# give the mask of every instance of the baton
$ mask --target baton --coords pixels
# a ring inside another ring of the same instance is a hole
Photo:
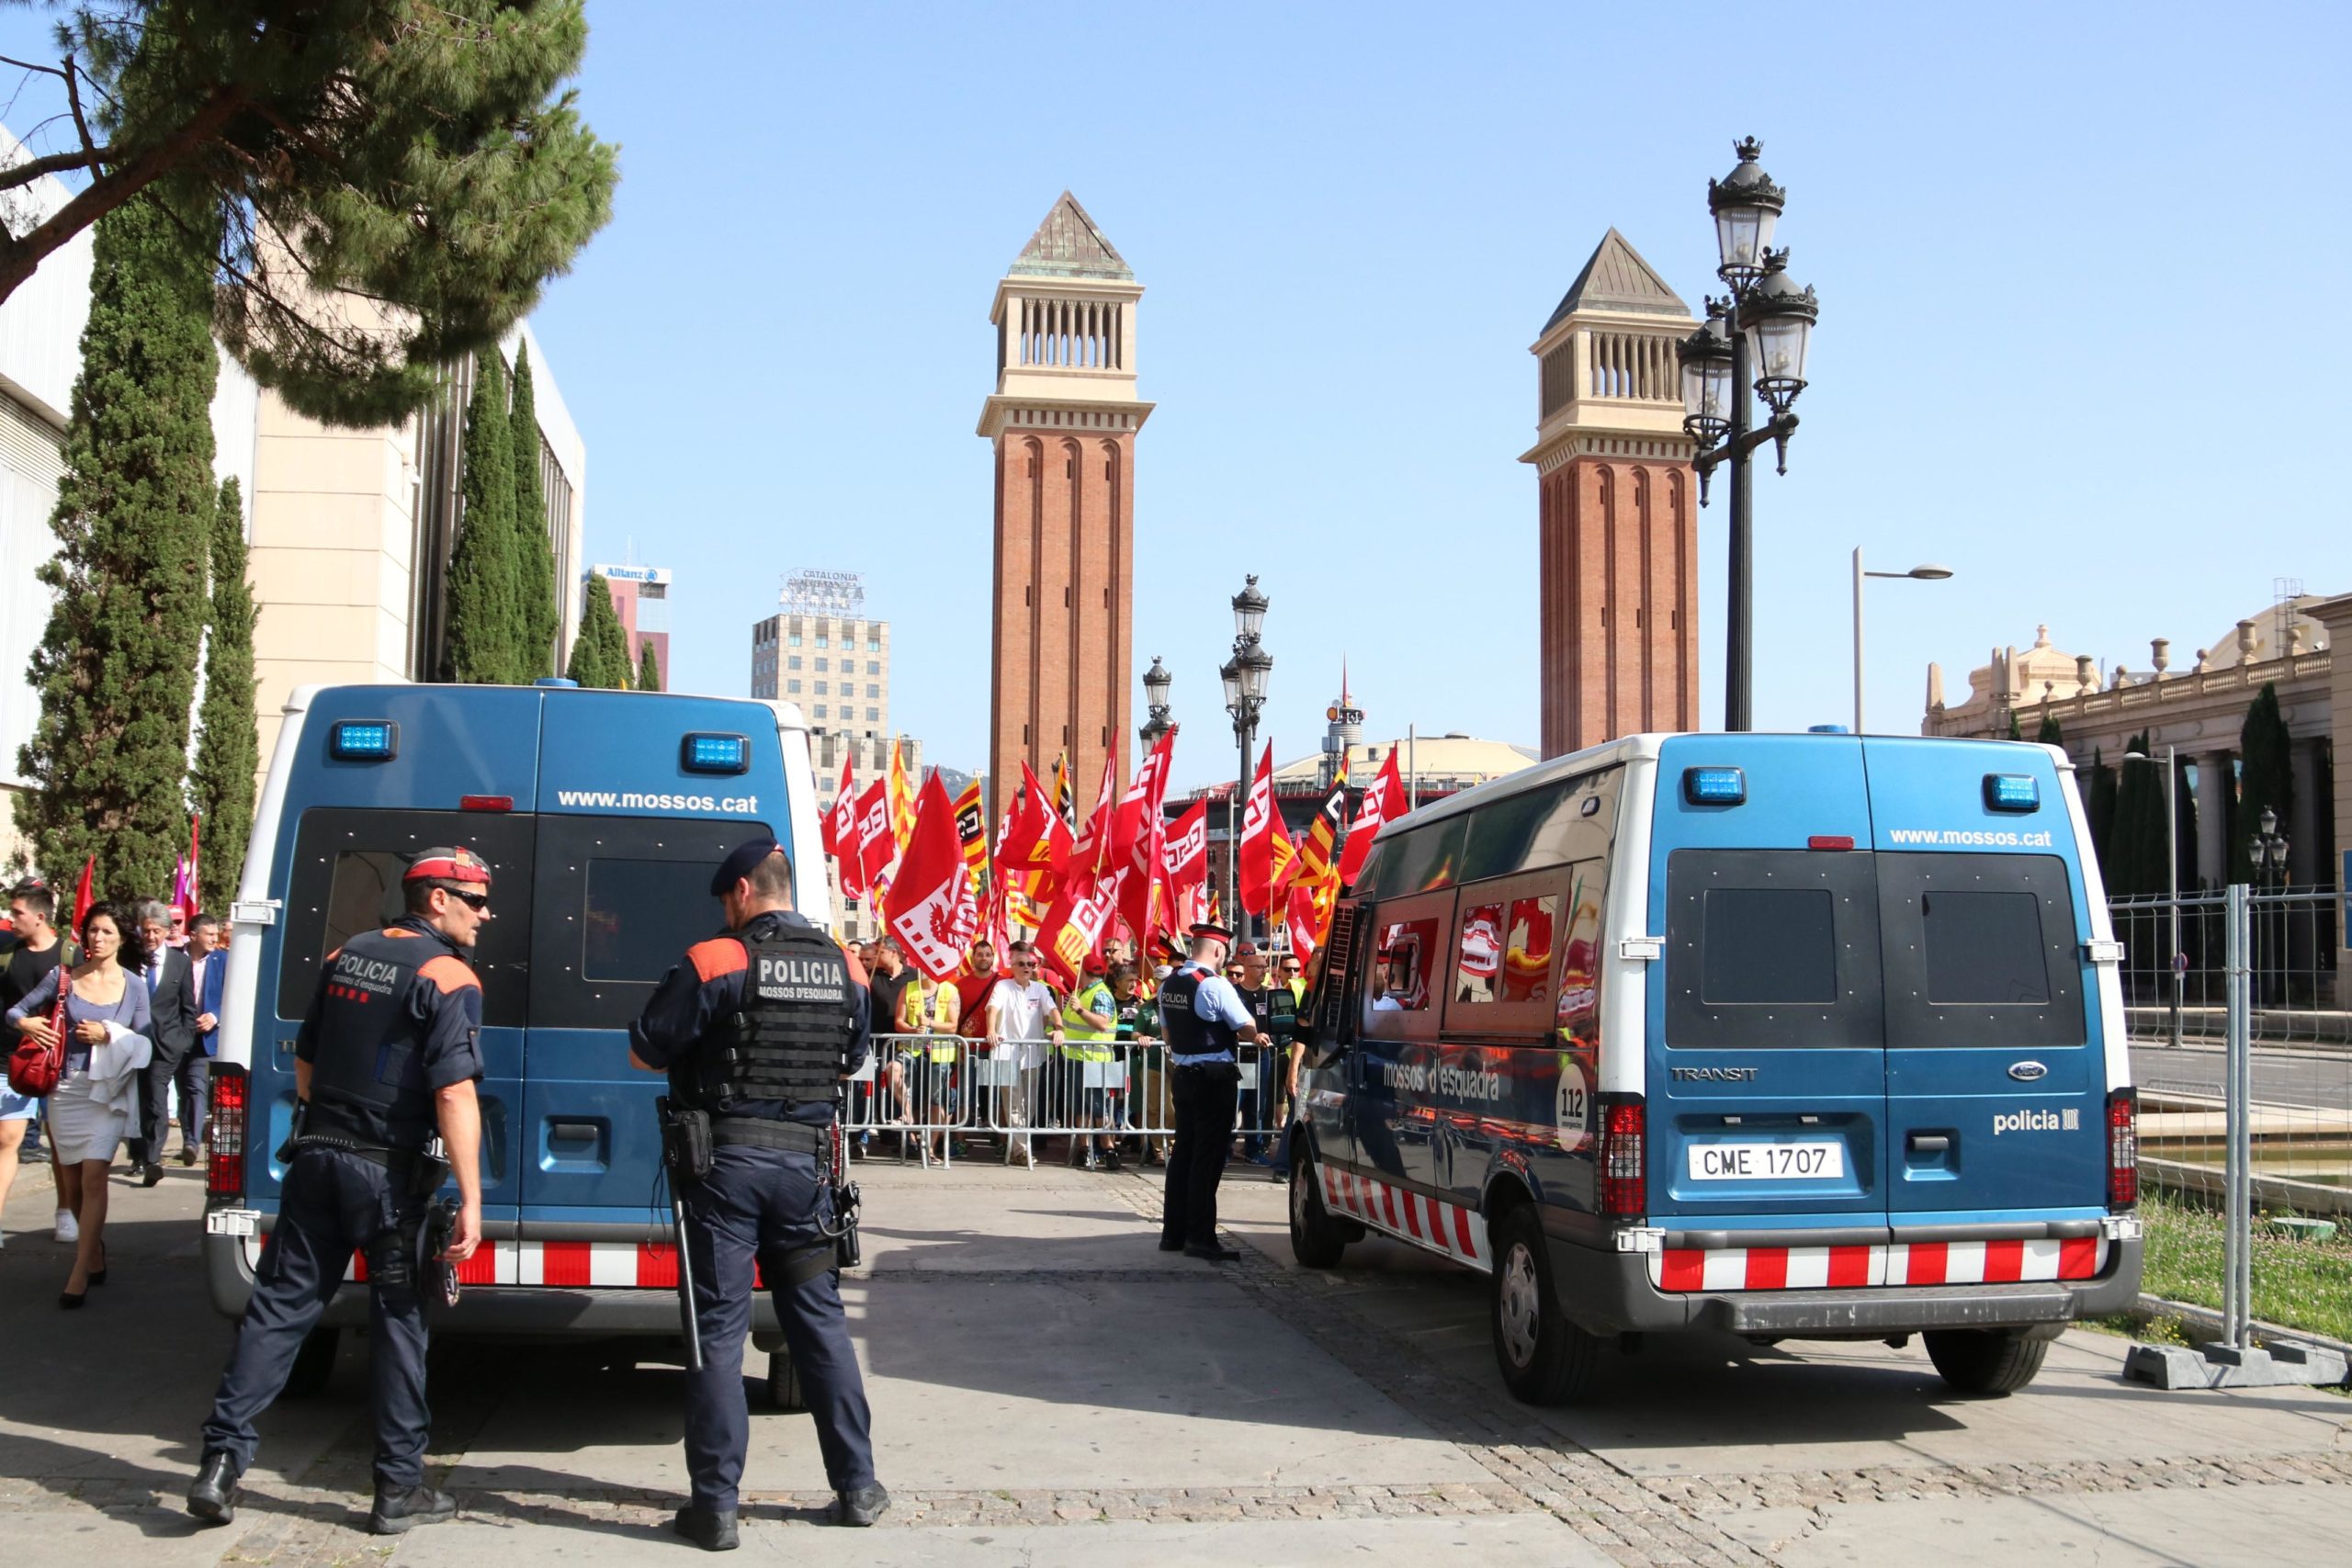
[[[671,1186],[671,1204],[673,1220],[678,1293],[689,1370],[698,1373],[705,1368],[694,1298],[694,1284],[690,1251],[687,1242],[688,1227],[685,1207],[673,1178]]]

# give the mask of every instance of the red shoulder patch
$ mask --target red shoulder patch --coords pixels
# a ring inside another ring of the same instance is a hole
[[[748,966],[747,954],[741,942],[731,937],[720,937],[696,943],[688,950],[687,958],[701,982],[707,983],[728,975],[744,972]]]
[[[419,977],[431,983],[446,995],[468,988],[480,989],[478,977],[467,964],[455,956],[444,954],[430,959],[419,968]]]
[[[415,938],[420,934],[413,930],[397,927],[381,929],[378,934],[389,938]]]

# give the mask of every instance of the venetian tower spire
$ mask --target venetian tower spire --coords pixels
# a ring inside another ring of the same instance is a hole
[[[1042,771],[1066,750],[1080,792],[1093,791],[1108,753],[1121,779],[1126,775],[1130,683],[1135,437],[1154,406],[1136,396],[1136,314],[1143,286],[1073,194],[1063,192],[997,287],[990,314],[998,343],[996,388],[985,402],[977,433],[996,447],[990,780],[1017,782],[1022,761]]]

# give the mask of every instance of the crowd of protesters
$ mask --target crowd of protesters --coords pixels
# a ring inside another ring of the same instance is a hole
[[[40,881],[27,881],[10,890],[6,931],[0,931],[0,1003],[7,1028],[0,1047],[12,1051],[22,1042],[62,1052],[62,1068],[52,1092],[35,1100],[0,1084],[0,1214],[25,1159],[47,1158],[56,1194],[52,1238],[74,1248],[58,1303],[78,1309],[108,1275],[105,1234],[117,1154],[128,1148],[129,1175],[146,1189],[163,1182],[176,1105],[180,1165],[195,1166],[202,1149],[210,1060],[217,1051],[228,929],[214,917],[158,900],[90,905],[74,931],[60,930],[55,894]]]
[[[972,1138],[992,1137],[991,1156],[1034,1168],[1038,1156],[1036,1126],[1055,1127],[1063,1145],[1053,1153],[1085,1169],[1117,1170],[1129,1158],[1158,1167],[1168,1156],[1170,1082],[1156,997],[1168,965],[1144,970],[1131,947],[1115,940],[1084,964],[1076,986],[1057,986],[1032,942],[1016,941],[1001,955],[986,938],[971,946],[964,974],[936,982],[910,966],[897,940],[888,936],[857,949],[871,981],[876,1033],[889,1026],[899,1038],[883,1043],[868,1104],[852,1106],[854,1119],[908,1129],[903,1135],[927,1159],[970,1157]],[[1243,942],[1225,972],[1273,1043],[1243,1076],[1240,1156],[1284,1180],[1289,1149],[1263,1130],[1283,1126],[1296,1084],[1295,1021],[1306,984],[1297,956]],[[859,1153],[871,1152],[873,1131],[858,1139]]]

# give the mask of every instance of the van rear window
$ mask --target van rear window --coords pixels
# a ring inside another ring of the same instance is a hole
[[[680,961],[682,942],[715,924],[715,902],[707,891],[712,867],[707,863],[591,858],[586,863],[582,974],[588,980],[656,984]]]
[[[1828,1003],[1837,996],[1837,955],[1831,893],[1820,888],[1709,888],[1704,897],[1704,929],[1702,998],[1711,1004]]]
[[[1928,1000],[1938,1005],[1976,1003],[2016,1004],[2049,1002],[2051,992],[2038,898],[2030,892],[1926,891],[1920,896]]]

